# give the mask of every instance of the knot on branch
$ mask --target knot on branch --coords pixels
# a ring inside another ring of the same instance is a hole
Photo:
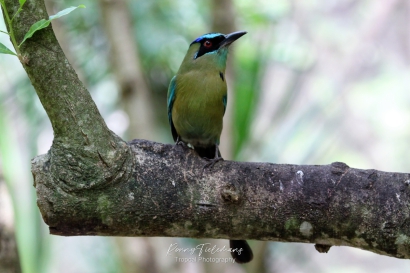
[[[231,184],[224,186],[221,190],[221,196],[224,202],[235,203],[239,203],[240,199],[240,190],[232,184]]]
[[[331,172],[334,174],[342,175],[343,174],[350,168],[348,165],[342,162],[333,162],[331,165]]]
[[[123,141],[115,135],[114,140],[111,140],[109,148],[104,149],[93,145],[86,146],[68,143],[55,139],[49,152],[50,156],[50,160],[45,164],[48,164],[50,173],[53,178],[53,182],[59,187],[66,192],[75,192],[87,189],[95,189],[102,188],[110,184],[115,184],[121,181],[126,181],[129,177],[133,170],[134,161],[130,147]]]

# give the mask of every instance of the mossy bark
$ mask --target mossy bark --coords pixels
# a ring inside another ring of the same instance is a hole
[[[88,188],[90,184],[103,186],[116,180],[124,178],[124,173],[130,172],[133,161],[129,146],[120,138],[108,129],[89,93],[77,76],[75,72],[70,65],[56,39],[50,26],[37,32],[23,44],[20,50],[25,60],[22,64],[28,75],[52,124],[54,135],[53,145],[49,153],[50,157],[50,167],[53,171],[54,179],[67,182],[68,189],[72,183]],[[44,2],[37,0],[26,1],[22,12],[13,21],[13,28],[18,43],[22,41],[25,34],[33,23],[42,19],[48,18]],[[10,19],[19,7],[19,1],[7,0],[5,2]],[[67,165],[71,165],[72,172],[67,172]]]
[[[180,237],[250,239],[352,246],[399,258],[410,258],[410,174],[353,169],[342,163],[320,166],[281,165],[266,163],[245,163],[226,161],[217,163],[213,168],[202,171],[205,161],[198,157],[195,152],[181,146],[168,145],[139,140],[126,143],[107,128],[89,94],[67,61],[50,27],[35,34],[20,50],[28,57],[28,64],[23,64],[52,123],[55,135],[53,144],[49,152],[33,159],[32,166],[40,211],[52,234],[66,235],[143,236],[171,236]],[[24,10],[15,21],[13,26],[19,42],[31,24],[47,16],[43,1],[33,0],[27,2]],[[17,10],[18,1],[7,0],[6,4],[10,15]]]
[[[322,166],[283,165],[266,163],[246,163],[227,161],[216,164],[213,169],[202,172],[202,168],[206,162],[197,156],[195,152],[187,148],[141,140],[135,140],[129,143],[136,162],[132,174],[124,181],[101,188],[93,187],[86,189],[80,186],[67,189],[67,183],[54,179],[50,164],[50,155],[39,156],[33,162],[39,209],[52,234],[65,235],[146,236],[163,236],[205,238],[226,238],[315,243],[322,245],[343,245],[356,247],[399,258],[410,258],[410,174],[384,172],[349,168],[346,164],[337,162]]]

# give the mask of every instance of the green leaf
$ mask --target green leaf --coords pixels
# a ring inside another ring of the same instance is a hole
[[[85,6],[84,5],[80,5],[77,7],[70,7],[61,11],[56,14],[49,17],[49,19],[50,21],[61,17],[66,15],[70,13],[74,10],[78,8],[85,8]]]
[[[20,6],[21,9],[22,7],[26,1],[27,0],[19,0]]]
[[[50,20],[47,20],[43,19],[35,23],[31,26],[29,30],[24,37],[23,41],[20,43],[19,47],[29,38],[31,38],[35,32],[42,29],[47,27],[50,23]]]
[[[23,41],[20,43],[19,47],[28,39],[32,37],[35,32],[42,29],[47,27],[50,23],[53,20],[61,17],[70,13],[74,10],[78,8],[85,8],[85,6],[84,5],[80,5],[77,7],[70,7],[61,11],[54,15],[50,16],[48,20],[43,19],[35,23],[31,26],[29,30],[24,37]],[[24,0],[20,0],[20,4],[22,1],[26,1]]]
[[[17,56],[14,52],[7,48],[6,46],[1,43],[0,44],[0,53],[4,54],[8,54]]]

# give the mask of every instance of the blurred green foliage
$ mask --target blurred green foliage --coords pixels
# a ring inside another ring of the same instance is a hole
[[[320,1],[291,1],[237,0],[232,2],[235,10],[237,29],[249,31],[234,48],[230,56],[234,62],[234,99],[227,101],[233,109],[233,118],[224,122],[233,124],[232,138],[235,158],[245,161],[262,161],[298,164],[328,164],[334,161],[343,161],[352,167],[409,172],[410,98],[410,41],[407,28],[410,6],[407,1],[376,2],[368,0]],[[17,58],[0,54],[0,169],[12,194],[15,211],[19,246],[24,272],[127,272],[122,251],[114,240],[103,238],[62,238],[49,236],[37,208],[29,170],[30,158],[47,151],[52,142],[52,129],[39,100]],[[203,33],[210,32],[212,12],[209,2],[186,0],[141,1],[129,1],[135,38],[145,77],[153,97],[159,125],[164,133],[155,137],[157,141],[172,142],[166,115],[166,93],[170,79],[176,72],[191,41]],[[90,91],[100,111],[110,128],[121,128],[118,117],[120,96],[109,64],[110,50],[102,25],[98,1],[48,0],[54,9],[51,14],[67,7],[86,4],[87,8],[58,21],[61,41],[71,63]],[[409,272],[409,264],[404,261],[346,248],[332,248],[327,255],[315,253],[312,245],[280,244],[270,245],[266,263],[268,272]],[[166,246],[164,250],[155,249],[159,268],[177,272],[180,268],[165,260]],[[0,42],[12,48],[7,36],[0,33]],[[0,30],[5,30],[4,23],[0,19]],[[125,130],[117,130],[120,136]]]

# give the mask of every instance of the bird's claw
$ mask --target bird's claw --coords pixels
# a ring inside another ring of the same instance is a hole
[[[175,145],[179,145],[184,147],[188,147],[186,143],[182,141],[177,141],[175,144]]]
[[[175,143],[175,145],[179,145],[185,148],[189,146],[188,145],[178,137]]]
[[[208,163],[204,165],[203,170],[204,170],[209,167],[209,168],[213,168],[213,167],[215,164],[216,163],[220,161],[221,161],[225,160],[221,157],[217,157],[212,159],[207,158],[203,158],[208,161],[209,161]]]

